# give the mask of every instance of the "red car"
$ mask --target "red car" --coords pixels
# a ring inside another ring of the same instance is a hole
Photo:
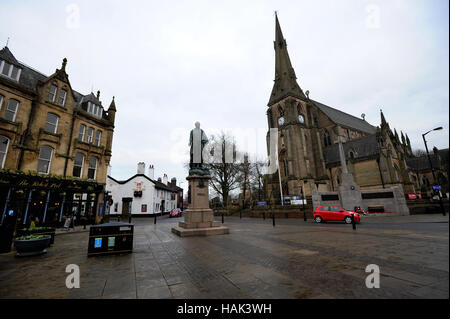
[[[351,214],[355,214],[354,215],[355,222],[360,222],[360,215],[355,212],[346,210],[338,206],[334,205],[323,205],[317,207],[314,213],[313,218],[317,223],[321,223],[323,221],[343,221],[348,224],[352,223],[351,218]]]
[[[172,210],[171,210],[169,214],[170,219],[172,217],[180,217],[182,216],[182,212],[181,209],[177,208],[176,208]]]

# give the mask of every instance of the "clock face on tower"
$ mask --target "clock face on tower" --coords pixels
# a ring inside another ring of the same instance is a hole
[[[302,124],[304,124],[305,120],[304,121],[304,116],[301,114],[299,114],[298,117],[299,122]]]
[[[284,116],[282,116],[278,118],[278,125],[280,126],[284,125],[285,121]]]

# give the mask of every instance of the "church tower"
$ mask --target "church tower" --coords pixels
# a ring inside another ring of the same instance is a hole
[[[266,192],[267,197],[276,200],[280,200],[280,185],[279,176],[281,176],[281,186],[283,195],[299,195],[302,191],[306,195],[310,195],[312,190],[316,188],[315,182],[328,179],[323,158],[318,127],[318,120],[317,109],[308,96],[308,92],[304,93],[298,84],[296,75],[288,54],[286,41],[283,36],[278,17],[275,15],[275,39],[274,43],[275,57],[275,75],[274,84],[268,104],[267,115],[269,129],[278,128],[278,154],[280,174],[276,173],[268,177]],[[269,155],[273,150],[269,150],[269,131],[267,136],[267,146]]]

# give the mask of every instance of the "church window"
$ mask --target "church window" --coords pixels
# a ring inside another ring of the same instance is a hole
[[[304,116],[301,114],[299,114],[298,117],[299,122],[302,124],[306,123],[305,122]]]
[[[278,126],[282,126],[286,123],[285,122],[284,116],[280,116],[278,119]]]
[[[325,129],[323,138],[324,140],[324,146],[328,146],[331,145],[331,140],[330,135],[328,131],[328,130]]]

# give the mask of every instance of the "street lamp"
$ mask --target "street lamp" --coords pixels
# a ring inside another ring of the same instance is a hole
[[[437,185],[437,181],[435,175],[434,170],[431,159],[429,153],[426,140],[425,139],[425,135],[433,131],[441,130],[444,128],[442,127],[438,127],[434,129],[427,132],[423,134],[422,135],[426,150],[427,156],[431,169],[433,177],[434,183],[436,185]],[[440,189],[438,194],[440,206],[443,216],[445,216],[445,210],[443,206]]]

